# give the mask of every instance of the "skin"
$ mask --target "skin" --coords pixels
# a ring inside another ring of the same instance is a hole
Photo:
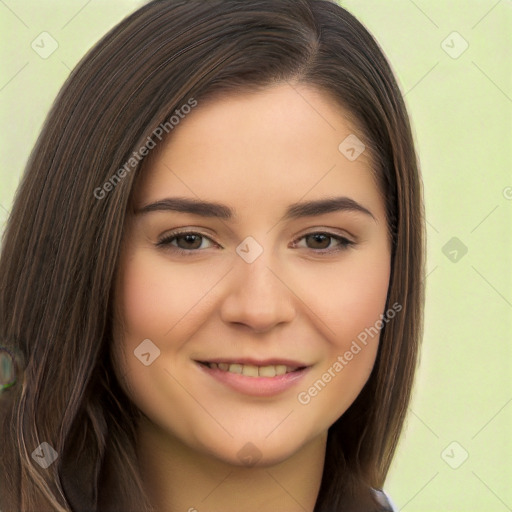
[[[309,86],[282,84],[254,93],[231,95],[196,107],[151,155],[134,197],[135,210],[171,196],[220,202],[237,212],[231,220],[165,210],[130,216],[120,260],[115,303],[117,308],[113,352],[116,374],[127,394],[144,415],[138,427],[141,471],[147,490],[158,511],[313,511],[321,480],[328,428],[342,415],[359,394],[373,367],[378,347],[378,335],[332,376],[332,366],[365,328],[373,326],[384,312],[390,274],[390,251],[384,203],[375,179],[368,150],[351,162],[337,148],[348,135],[359,133],[349,123],[343,109],[329,96]],[[280,358],[297,360],[310,366],[306,375],[289,389],[270,397],[253,397],[232,389],[203,372],[196,361],[227,357]],[[283,221],[286,208],[293,203],[329,198],[346,195],[373,214],[345,210]],[[147,367],[133,353],[144,339],[151,339],[161,354]],[[250,235],[264,250],[252,263],[247,263],[235,250]],[[331,367],[331,379],[306,405],[298,401],[298,393],[307,391]],[[177,229],[202,235],[193,239],[174,238],[165,246],[157,246],[160,239]],[[306,237],[317,232],[346,238],[353,243],[345,248],[336,238]],[[251,466],[239,453],[253,456]],[[180,247],[190,254],[172,252]]]

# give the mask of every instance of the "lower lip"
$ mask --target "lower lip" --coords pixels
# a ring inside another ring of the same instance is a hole
[[[296,371],[273,377],[251,377],[218,369],[213,369],[200,363],[196,363],[202,371],[213,378],[238,392],[248,395],[262,397],[274,396],[291,388],[299,382],[306,374],[309,370],[309,367]]]

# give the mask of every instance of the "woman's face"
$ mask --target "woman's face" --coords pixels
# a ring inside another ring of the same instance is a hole
[[[127,394],[146,417],[147,425],[174,444],[235,464],[270,464],[285,460],[325,433],[357,397],[372,370],[378,346],[377,328],[381,327],[390,275],[390,253],[384,203],[374,178],[368,151],[361,151],[341,108],[332,99],[310,87],[279,85],[258,93],[230,96],[193,109],[155,153],[135,194],[136,212],[129,224],[120,263],[115,302],[119,312],[113,353],[116,374]]]

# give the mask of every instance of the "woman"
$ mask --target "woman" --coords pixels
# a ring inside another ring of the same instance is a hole
[[[421,186],[407,112],[388,63],[367,30],[339,5],[325,0],[192,1],[156,0],[142,7],[107,34],[77,66],[54,104],[27,167],[6,229],[0,265],[0,306],[2,357],[2,440],[0,510],[112,511],[243,510],[374,511],[391,509],[381,490],[397,443],[409,401],[422,327],[423,223]]]

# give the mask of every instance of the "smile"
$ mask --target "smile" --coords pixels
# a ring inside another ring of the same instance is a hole
[[[283,365],[282,364],[276,365],[272,365],[258,366],[249,364],[233,363],[225,363],[221,362],[219,363],[200,363],[208,366],[211,369],[217,369],[226,372],[233,373],[250,377],[262,377],[271,378],[300,370],[300,367]]]
[[[268,397],[279,394],[296,385],[312,367],[294,361],[274,360],[263,361],[247,360],[224,360],[220,359],[213,361],[195,361],[198,368],[210,378],[233,390],[243,394],[262,397]]]

